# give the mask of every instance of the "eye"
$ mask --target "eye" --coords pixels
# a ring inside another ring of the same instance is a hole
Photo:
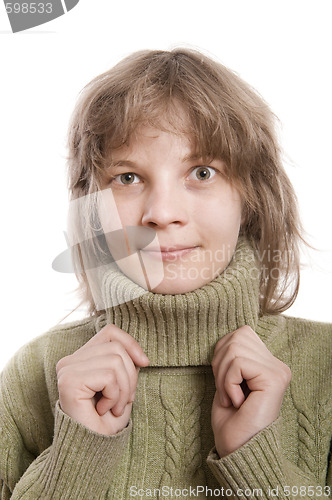
[[[207,180],[211,178],[216,174],[216,170],[214,168],[206,166],[200,166],[194,168],[189,176],[189,178],[196,180],[202,181]]]
[[[117,183],[124,185],[136,184],[140,182],[140,181],[139,177],[135,174],[131,172],[125,172],[127,173],[120,174],[115,176],[114,179]]]

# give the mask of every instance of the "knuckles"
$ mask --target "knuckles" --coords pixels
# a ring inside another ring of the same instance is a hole
[[[117,382],[117,378],[115,374],[113,369],[106,369],[104,373],[103,379],[104,379],[105,386],[109,386],[114,387],[112,386],[118,385]]]
[[[230,358],[235,358],[239,356],[240,352],[242,352],[243,349],[240,343],[235,339],[227,346],[226,351],[226,353],[232,357]]]
[[[125,349],[123,345],[119,341],[115,340],[110,342],[105,345],[104,349],[107,349],[111,352],[109,353],[114,353],[114,355],[122,355],[125,353]]]
[[[58,388],[59,394],[64,394],[62,393],[70,392],[75,385],[75,381],[70,373],[65,369],[61,369],[58,374],[57,384]]]
[[[240,367],[246,358],[246,353],[245,346],[248,342],[244,343],[244,339],[249,337],[254,341],[250,345],[257,349],[260,354],[263,363],[266,367],[266,374],[270,371],[270,384],[276,387],[283,388],[287,388],[291,380],[292,375],[289,367],[271,353],[255,332],[247,324],[234,331],[229,333],[218,341],[215,347],[214,355],[211,362],[212,369],[215,377],[218,375],[220,367],[223,365],[224,359],[230,361],[230,365],[235,365]]]
[[[238,341],[238,337],[231,340],[229,344],[221,348],[215,350],[215,354],[211,362],[211,365],[214,373],[217,371],[226,356],[234,361],[236,358],[243,357],[243,348],[242,343]],[[217,354],[219,350],[219,356]]]
[[[230,341],[235,342],[241,344],[243,340],[243,338],[248,337],[254,337],[257,339],[259,339],[258,335],[256,334],[250,326],[246,325],[243,326],[234,331],[230,332],[223,337],[216,343],[215,350],[217,350],[225,344],[225,342]]]
[[[232,337],[237,339],[240,338],[241,338],[245,335],[250,336],[255,335],[253,336],[257,336],[257,335],[251,327],[247,325],[245,325],[232,332]]]
[[[60,372],[60,371],[67,366],[70,362],[72,358],[72,355],[69,355],[62,358],[57,362],[56,367],[56,372],[58,376]]]
[[[279,375],[280,382],[286,387],[288,386],[291,380],[292,376],[291,369],[284,363],[279,360],[278,360],[280,364]]]

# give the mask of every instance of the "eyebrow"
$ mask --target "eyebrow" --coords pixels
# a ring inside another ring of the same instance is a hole
[[[130,160],[119,160],[115,161],[111,161],[108,168],[130,167],[134,168],[139,166],[140,165],[135,162]],[[208,158],[204,158],[199,154],[191,154],[185,155],[181,161],[183,163],[199,160],[206,161],[212,162]]]
[[[125,167],[137,167],[137,165],[135,162],[128,160],[118,160],[116,161],[111,161],[108,166],[107,168],[119,168],[124,166]]]
[[[199,154],[187,154],[182,160],[183,163],[190,161],[203,160],[204,160],[202,156]]]

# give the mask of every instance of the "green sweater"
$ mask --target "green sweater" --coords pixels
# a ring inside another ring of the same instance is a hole
[[[200,289],[181,295],[165,295],[141,292],[138,286],[113,269],[105,273],[102,288],[107,308],[100,316],[54,328],[23,347],[7,365],[1,376],[0,423],[0,483],[1,499],[62,499],[83,500],[149,498],[324,498],[331,497],[332,469],[329,465],[331,430],[331,357],[332,325],[287,317],[283,315],[259,317],[259,294],[257,268],[252,250],[241,241],[234,258],[222,275]],[[221,459],[216,454],[210,420],[212,402],[215,390],[214,379],[210,364],[216,342],[225,334],[245,324],[251,326],[265,343],[271,352],[291,368],[292,380],[285,396],[279,418],[237,450]],[[104,436],[91,431],[64,414],[59,407],[55,365],[64,356],[75,352],[107,323],[113,323],[131,334],[140,344],[150,360],[150,366],[140,370],[136,398],[128,427],[114,436]]]

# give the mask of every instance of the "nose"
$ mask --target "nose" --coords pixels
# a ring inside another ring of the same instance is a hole
[[[180,226],[185,225],[188,221],[188,209],[186,205],[186,201],[183,193],[177,188],[164,184],[157,187],[153,188],[148,192],[144,201],[144,206],[142,218],[142,225],[155,228],[165,228],[170,225],[175,225]]]

